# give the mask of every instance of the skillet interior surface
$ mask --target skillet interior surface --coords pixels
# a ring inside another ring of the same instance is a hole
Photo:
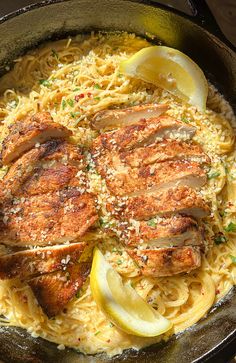
[[[30,6],[10,15],[0,19],[1,46],[0,51],[0,72],[4,74],[6,65],[15,57],[43,41],[81,32],[93,30],[123,30],[136,33],[145,36],[152,34],[167,45],[183,51],[199,64],[209,79],[224,95],[230,102],[236,112],[236,54],[207,31],[191,21],[173,12],[137,1],[123,0],[100,0],[96,2],[89,0],[48,0],[39,5]],[[72,350],[59,351],[55,344],[44,341],[46,340],[32,338],[29,334],[21,329],[12,327],[0,328],[0,359],[7,363],[33,362],[37,363],[58,362],[66,363],[85,362],[145,362],[150,363],[161,362],[166,363],[215,362],[226,362],[229,357],[235,353],[234,345],[236,341],[236,289],[232,289],[217,308],[213,308],[207,317],[177,337],[173,337],[166,343],[157,344],[139,352],[129,351],[120,356],[109,359],[103,356],[84,356]]]

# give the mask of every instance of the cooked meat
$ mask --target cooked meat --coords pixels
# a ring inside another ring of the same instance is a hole
[[[191,139],[194,135],[196,131],[196,128],[174,119],[168,116],[159,116],[161,117],[141,120],[136,124],[119,129],[115,131],[103,133],[95,141],[93,147],[93,153],[96,155],[101,153],[102,149],[106,149],[110,151],[123,151],[135,148],[137,147],[150,145],[156,141],[161,141],[168,138],[184,140]]]
[[[48,317],[52,317],[60,313],[64,309],[66,305],[75,295],[84,283],[90,271],[90,263],[81,263],[68,267],[67,271],[60,271],[40,276],[27,281],[37,299],[39,304]]]
[[[87,181],[76,178],[77,171],[84,169],[86,165],[85,161],[80,149],[76,146],[60,140],[51,140],[42,145],[27,152],[16,161],[11,167],[1,183],[1,199],[8,199],[15,195],[26,196],[45,193],[56,190],[60,190],[66,186],[83,186]]]
[[[139,105],[124,109],[120,109],[104,110],[97,112],[93,118],[92,122],[92,126],[96,129],[100,130],[101,129],[108,129],[116,127],[123,127],[137,122],[141,119],[147,119],[159,116],[164,113],[168,110],[168,105],[164,104],[145,104],[143,105]]]
[[[49,112],[42,112],[34,115],[23,120],[18,121],[10,126],[9,130],[10,132],[3,142],[2,155],[2,163],[6,165],[17,159],[27,151],[34,147],[38,143],[43,143],[48,140],[62,138],[68,138],[73,133],[65,127],[57,123],[54,122]]]
[[[45,245],[49,243],[53,244],[76,240],[84,234],[98,219],[92,195],[85,193],[75,188],[71,188],[41,195],[38,195],[27,198],[23,197],[14,199],[11,203],[3,207],[2,214],[3,212],[0,228],[0,241],[5,244],[19,246],[36,245]]]
[[[152,194],[146,193],[141,194],[138,196],[122,200],[122,198],[112,205],[108,205],[107,207],[112,214],[120,218],[125,219],[133,218],[137,220],[142,220],[149,219],[157,215],[161,216],[165,215],[166,216],[178,213],[178,214],[189,215],[198,218],[202,218],[206,216],[210,213],[210,208],[202,198],[192,189],[186,186],[180,186],[174,188],[159,190]]]
[[[105,177],[107,186],[111,193],[118,196],[122,196],[126,195],[135,196],[139,195],[141,191],[147,190],[151,192],[155,192],[161,188],[169,188],[184,185],[194,188],[198,188],[206,183],[206,173],[196,162],[175,160],[177,161],[167,161],[146,166],[134,169],[126,167],[120,167],[117,164],[117,170],[110,168],[104,177]]]
[[[73,264],[78,262],[84,256],[88,257],[94,244],[95,243],[81,242],[79,243],[73,243],[65,245],[55,246],[25,250],[0,256],[0,279],[9,279],[17,277],[24,279],[35,276],[60,270],[65,270]]]
[[[137,148],[134,150],[130,150],[120,153],[120,158],[124,164],[128,165],[132,167],[140,167],[143,165],[149,165],[154,163],[159,162],[171,160],[178,160],[185,159],[195,161],[202,163],[209,163],[210,161],[209,157],[204,153],[200,145],[194,144],[193,143],[179,142],[175,140],[163,140],[162,142],[150,145],[145,147]]]
[[[131,250],[127,250],[130,256],[134,259],[141,269],[142,274],[146,276],[158,277],[165,276],[169,276],[177,274],[184,272],[188,272],[199,267],[201,263],[201,256],[199,247],[193,247],[187,246],[185,247],[179,247],[158,249],[154,250],[150,249],[146,250],[137,250],[139,249]]]
[[[171,216],[173,217],[161,218],[155,218],[148,221],[141,221],[127,227],[127,225],[121,226],[121,239],[126,245],[135,247],[142,246],[142,248],[146,248],[147,244],[150,247],[171,247],[187,245],[194,245],[203,246],[203,233],[196,221],[189,217],[179,216]]]

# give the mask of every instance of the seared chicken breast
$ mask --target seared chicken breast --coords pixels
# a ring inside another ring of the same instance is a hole
[[[127,126],[133,124],[137,122],[141,119],[147,119],[159,116],[164,113],[168,110],[168,105],[164,104],[146,104],[142,105],[139,105],[124,109],[120,109],[104,110],[97,112],[94,116],[92,122],[92,127],[98,130],[103,129],[109,129],[117,127],[122,127]]]
[[[136,222],[127,226],[125,223],[123,229],[121,224],[121,239],[127,246],[142,247],[148,246],[151,247],[170,247],[188,245],[194,245],[203,246],[203,235],[202,230],[198,227],[198,223],[193,219],[189,217],[179,216],[178,215],[165,218],[155,218],[149,221],[144,221]]]
[[[64,271],[59,271],[52,273],[43,275],[29,280],[28,283],[32,290],[38,302],[42,309],[48,317],[52,317],[58,314],[63,311],[68,302],[72,299],[84,283],[90,271],[90,263],[85,262],[78,264],[74,264],[70,266]]]
[[[59,191],[33,196],[28,198],[24,197],[12,199],[12,202],[3,207],[2,212],[2,217],[0,221],[0,241],[6,245],[25,246],[33,245],[37,246],[50,244],[63,243],[67,241],[73,241],[83,236],[88,229],[97,221],[98,217],[95,206],[93,196],[88,193],[84,193],[75,187],[68,189],[63,189]]]
[[[91,255],[91,250],[95,243],[81,242],[79,243],[73,243],[65,245],[50,246],[43,248],[34,248],[36,249],[25,250],[0,256],[0,279],[9,279],[17,277],[17,276],[23,280],[27,278],[49,273],[60,270],[64,271],[70,266],[82,260],[88,259],[88,256]]]
[[[162,190],[158,190],[154,193],[141,193],[137,196],[123,199],[119,198],[115,204],[106,206],[112,214],[122,219],[128,219],[132,218],[138,220],[145,220],[150,219],[155,216],[167,216],[175,214],[179,214],[192,216],[195,218],[201,218],[205,217],[210,213],[210,209],[202,197],[200,197],[192,188],[185,186],[180,186]]]
[[[18,158],[37,144],[43,143],[48,140],[62,138],[67,138],[72,135],[72,132],[65,127],[57,123],[54,122],[49,112],[41,112],[16,122],[10,126],[9,130],[9,134],[3,142],[2,155],[2,161],[3,165],[7,165]]]
[[[127,253],[133,258],[140,268],[143,275],[156,277],[169,276],[177,274],[184,272],[188,272],[199,267],[201,263],[201,255],[199,247],[193,247],[187,246],[185,247],[174,247],[155,249],[148,249],[144,250],[138,249],[127,249]]]
[[[86,176],[81,171],[78,179],[76,176],[80,170],[86,169],[86,164],[80,148],[67,142],[60,140],[51,140],[27,152],[16,161],[10,168],[0,185],[1,186],[0,199],[5,201],[13,196],[25,196],[48,193],[47,192],[59,190],[67,186],[73,186],[84,187],[86,184]]]

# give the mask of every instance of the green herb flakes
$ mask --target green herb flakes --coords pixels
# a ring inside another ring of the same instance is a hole
[[[56,49],[52,49],[52,56],[58,60],[59,56],[58,58],[58,53],[54,50]]]
[[[50,81],[49,80],[41,79],[40,81],[39,79],[39,84],[45,86],[46,87],[50,87],[51,85]]]
[[[236,232],[236,224],[232,222],[230,222],[227,227],[226,227],[223,229],[227,232]]]
[[[233,263],[236,264],[236,256],[230,255],[230,257]]]
[[[152,227],[156,227],[157,223],[155,220],[156,219],[149,219],[151,220],[147,221],[147,225]]]
[[[69,99],[68,98],[67,103],[70,107],[73,107],[74,105],[74,100],[73,99]]]
[[[214,237],[214,241],[216,245],[223,244],[221,243],[226,243],[227,241],[226,237],[221,233],[220,233]]]
[[[214,171],[216,172],[209,172],[207,175],[207,176],[209,180],[211,179],[218,178],[216,177],[220,176],[220,172],[218,171]]]
[[[66,107],[66,102],[64,98],[62,101],[62,109],[64,110]]]
[[[95,84],[94,87],[96,89],[101,89],[101,86],[100,88],[99,84]]]

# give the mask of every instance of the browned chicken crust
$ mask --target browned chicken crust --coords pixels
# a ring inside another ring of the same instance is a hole
[[[201,258],[200,249],[197,247],[192,247],[188,246],[186,247],[166,248],[154,250],[150,249],[147,250],[127,249],[128,254],[133,258],[141,269],[141,271],[144,276],[151,276],[156,277],[169,276],[177,274],[184,272],[188,272],[199,267],[201,263]]]
[[[74,264],[73,266],[68,267],[66,271],[59,271],[34,278],[28,281],[28,283],[37,299],[39,304],[42,308],[42,309],[48,317],[52,317],[60,313],[64,309],[66,305],[75,295],[84,283],[90,271],[90,263],[82,263],[78,264]]]
[[[59,140],[51,140],[27,152],[16,161],[10,168],[0,185],[1,189],[0,196],[2,200],[6,200],[14,196],[26,196],[46,193],[52,191],[60,190],[66,186],[73,186],[84,187],[86,184],[86,176],[81,173],[81,177],[75,178],[79,170],[83,170],[86,166],[86,164],[80,148],[67,142]]]
[[[74,243],[63,245],[41,248],[26,250],[0,256],[0,279],[9,279],[17,277],[23,279],[60,270],[65,270],[74,263],[78,263],[82,255],[88,257],[94,244],[86,242],[82,242],[78,243]]]
[[[200,145],[184,142],[173,140],[163,140],[161,142],[144,147],[136,148],[135,150],[131,150],[125,151],[120,153],[120,158],[123,163],[132,167],[140,167],[143,165],[149,165],[158,162],[173,160],[178,160],[185,159],[190,160],[197,161],[201,163],[209,163],[210,161],[209,157],[204,153]]]
[[[128,108],[122,109],[117,109],[103,110],[96,113],[93,118],[91,123],[92,127],[99,130],[102,129],[110,129],[116,127],[123,127],[137,122],[141,119],[147,119],[159,116],[164,113],[168,110],[168,105],[164,104],[145,104],[143,105],[139,105]]]
[[[66,138],[72,135],[72,132],[65,127],[59,124],[54,122],[49,112],[41,112],[31,116],[27,117],[24,119],[16,122],[10,126],[9,130],[9,134],[3,142],[2,155],[2,163],[6,165],[17,159],[27,151],[34,147],[38,143],[43,143],[51,139]]]
[[[98,217],[95,207],[93,197],[88,193],[82,193],[75,188],[71,188],[45,194],[33,196],[29,198],[24,198],[14,199],[11,205],[7,205],[3,208],[0,229],[0,241],[5,244],[18,246],[39,245],[62,243],[75,240],[83,236],[88,229],[97,221]]]
[[[133,227],[126,228],[128,227],[124,224],[123,229],[121,226],[121,240],[127,245],[136,247],[148,244],[149,246],[162,247],[169,247],[187,245],[203,245],[203,234],[196,221],[190,217],[178,216],[171,216],[171,217],[155,219],[148,221],[141,221]]]
[[[138,220],[145,220],[150,219],[155,216],[166,216],[178,213],[178,214],[189,215],[198,218],[206,217],[210,212],[210,208],[202,198],[192,189],[186,186],[179,186],[174,188],[159,190],[152,194],[150,193],[140,194],[139,196],[122,199],[123,198],[118,199],[116,203],[110,204],[107,207],[112,214],[123,219],[128,219],[132,218]]]

